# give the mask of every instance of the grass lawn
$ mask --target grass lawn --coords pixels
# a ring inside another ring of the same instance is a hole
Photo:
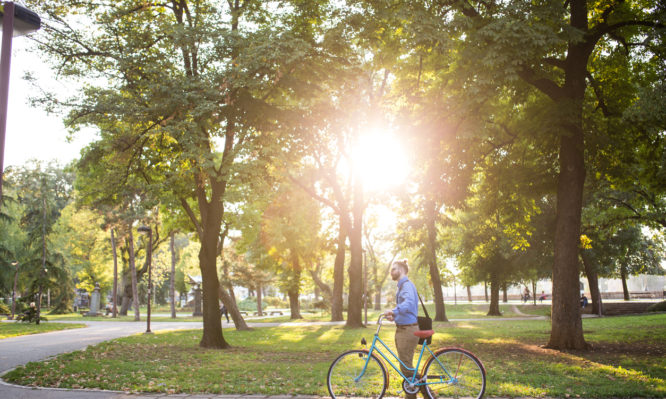
[[[371,339],[375,328],[351,330],[338,326],[258,328],[246,332],[224,329],[225,338],[234,348],[227,350],[207,350],[198,348],[201,330],[158,333],[153,335],[138,335],[101,344],[39,363],[30,363],[7,374],[4,379],[17,384],[76,388],[85,387],[140,392],[250,394],[299,394],[328,396],[324,382],[330,362],[342,351],[360,347],[361,338]],[[436,323],[433,347],[458,346],[472,351],[484,362],[488,375],[487,396],[570,397],[666,397],[666,314],[583,320],[586,340],[593,345],[593,350],[561,352],[543,348],[549,337],[550,325],[548,321],[537,320],[505,321],[463,321],[452,323]],[[391,386],[386,395],[395,396],[399,393],[397,374],[391,370]],[[388,326],[382,329],[381,338],[392,344],[394,328]]]
[[[0,325],[0,339],[3,339],[11,337],[32,334],[36,334],[67,329],[80,328],[85,327],[85,324],[58,323],[48,322],[42,322],[38,325],[18,322],[2,322]]]
[[[496,317],[486,316],[489,304],[485,303],[467,304],[449,304],[447,303],[445,307],[447,319],[467,319],[486,318],[491,319]],[[330,313],[320,312],[313,312],[301,311],[302,319],[291,319],[288,315],[284,316],[261,318],[253,318],[246,320],[251,323],[274,322],[284,323],[293,322],[305,322],[330,321]],[[518,317],[521,316],[513,311],[513,305],[509,304],[501,304],[500,309],[503,313],[503,317]],[[368,321],[370,324],[375,322],[383,311],[377,311],[368,309]],[[432,319],[435,315],[435,304],[425,304]],[[422,310],[419,306],[419,315],[423,314]],[[546,314],[549,314],[549,306]],[[518,305],[519,309],[523,310],[520,306]]]
[[[98,316],[90,317],[84,316],[78,313],[72,313],[52,315],[47,316],[50,322],[51,321],[118,321],[129,322],[134,321],[134,315],[133,312],[127,316],[122,316],[118,315],[115,319],[110,316]],[[169,317],[157,317],[151,314],[151,321],[166,321],[189,322],[187,321],[196,322],[202,322],[202,317],[192,317],[191,313],[187,314],[177,314],[177,318],[173,319]],[[147,317],[144,309],[140,315],[141,317],[141,322],[145,322]]]
[[[452,304],[446,303],[446,313],[448,319],[493,318],[486,316],[489,304],[485,303],[476,303]],[[267,317],[245,316],[247,323],[274,323],[307,322],[330,321],[330,313],[319,311],[312,311],[302,310],[301,314],[303,318],[292,320],[289,315]],[[63,321],[61,320],[74,321],[78,320],[85,321],[134,321],[133,311],[127,316],[119,316],[115,319],[108,316],[85,317],[78,313],[73,313],[54,315],[48,315],[49,321]],[[177,313],[177,318],[173,319],[167,316],[160,316],[156,317],[154,313],[170,313],[170,311],[154,311],[150,321],[168,322],[171,321],[176,321],[180,322],[184,321],[201,322],[203,317],[192,317],[190,312],[183,312]],[[505,317],[517,317],[521,316],[512,311],[513,305],[509,304],[501,304],[500,309]],[[368,309],[368,321],[372,322],[376,321],[381,312]],[[435,314],[435,308],[434,304],[427,304],[426,306],[432,318]],[[549,314],[549,306],[544,305],[543,309],[539,312],[535,313],[541,315]],[[146,321],[146,308],[141,308],[141,321]],[[517,305],[524,313],[529,313],[524,309],[530,309],[534,306],[525,305],[527,306]],[[419,307],[419,312],[421,315],[422,311]]]

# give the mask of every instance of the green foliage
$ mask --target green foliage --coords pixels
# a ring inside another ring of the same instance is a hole
[[[273,296],[267,296],[262,298],[262,301],[268,306],[274,308],[283,308],[288,307],[288,302],[283,299],[279,297]]]
[[[662,301],[662,302],[657,303],[650,306],[647,309],[648,312],[666,312],[666,301]]]
[[[257,311],[257,302],[255,298],[249,297],[237,303],[239,310],[247,311],[251,311],[252,312]]]
[[[24,311],[16,315],[15,319],[17,322],[30,323],[37,323],[37,320],[42,321],[48,321],[44,316],[37,316],[37,308],[33,302]]]
[[[11,314],[11,310],[9,306],[2,302],[0,302],[0,314]]]

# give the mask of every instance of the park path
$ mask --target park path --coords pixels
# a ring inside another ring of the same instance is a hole
[[[146,327],[144,323],[136,322],[92,321],[83,321],[87,328],[64,330],[40,334],[27,335],[0,340],[0,376],[13,368],[31,361],[40,361],[64,353],[85,349],[87,346],[114,339],[144,332]],[[139,398],[144,399],[161,398],[218,399],[319,399],[315,396],[289,396],[191,394],[161,394],[157,393],[137,394],[128,394],[123,392],[92,390],[77,390],[20,386],[7,383],[0,379],[0,399],[118,399]],[[248,322],[248,326],[253,328],[268,327],[298,327],[318,325],[344,325],[344,322],[290,322],[286,323],[272,322],[256,323]],[[155,322],[151,323],[151,331],[158,331],[202,328],[202,322]],[[490,320],[525,320],[529,317],[512,317]],[[452,319],[449,321],[466,321],[489,320],[490,319]],[[528,319],[545,319],[545,317],[533,316]],[[224,328],[234,325],[224,322]],[[516,308],[515,313],[522,314]],[[81,323],[80,320],[72,323]]]

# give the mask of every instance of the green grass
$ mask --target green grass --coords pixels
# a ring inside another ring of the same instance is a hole
[[[198,347],[201,331],[183,331],[134,336],[90,347],[84,351],[72,352],[44,362],[30,363],[7,374],[4,379],[18,384],[76,388],[83,387],[139,392],[242,394],[297,394],[326,396],[325,379],[330,362],[342,351],[360,347],[361,337],[371,340],[374,329],[349,330],[339,326],[309,326],[296,329],[287,327],[258,328],[246,332],[224,329],[224,337],[234,348],[227,350],[206,350]],[[434,347],[457,346],[473,351],[484,362],[488,375],[487,395],[515,397],[666,397],[666,314],[644,316],[632,316],[583,320],[586,340],[593,345],[593,350],[561,352],[543,348],[549,339],[550,327],[549,321],[535,320],[505,321],[464,321],[453,323],[435,323]],[[381,337],[392,346],[394,328],[388,326],[382,330]],[[386,395],[398,395],[396,372],[390,371],[392,386]]]
[[[127,316],[122,316],[118,315],[115,319],[110,316],[96,316],[92,317],[84,316],[78,313],[72,313],[53,315],[48,315],[49,322],[50,321],[121,321],[125,322],[134,321],[134,316],[133,312]],[[202,322],[202,317],[194,317],[189,313],[177,314],[177,318],[173,319],[169,317],[157,317],[151,314],[151,321],[157,321],[198,322]],[[147,316],[145,310],[141,314],[141,321],[145,321]]]
[[[530,303],[526,303],[528,304],[516,305],[516,306],[522,313],[531,315],[540,316],[550,316],[551,308],[550,303],[547,303],[534,305]]]
[[[265,317],[260,317],[249,315],[244,317],[248,323],[280,323],[303,322],[313,322],[330,321],[330,313],[321,311],[317,311],[301,310],[302,319],[291,319],[289,315]],[[447,303],[445,308],[448,319],[493,318],[486,316],[488,309],[488,303],[458,304],[456,305]],[[83,316],[79,313],[72,313],[56,315],[48,315],[49,321],[60,321],[64,320],[71,321],[134,321],[133,311],[127,316],[119,316],[115,319],[110,316],[101,316],[91,317]],[[151,315],[151,321],[167,322],[172,321],[184,322],[182,321],[202,322],[202,317],[192,317],[191,312],[179,312],[176,319],[162,316],[158,317]],[[512,305],[506,304],[501,304],[500,308],[505,317],[518,317],[519,315],[513,312]],[[374,323],[383,311],[377,311],[368,309],[368,323]],[[435,315],[435,308],[434,304],[425,304],[432,319]],[[141,307],[141,320],[145,322],[146,316],[146,309]],[[170,313],[170,311],[166,312],[153,311],[153,313]],[[423,313],[419,307],[419,314]],[[346,319],[346,311],[344,316]]]
[[[17,336],[42,333],[67,329],[81,328],[86,326],[82,324],[42,322],[38,325],[34,324],[29,324],[18,322],[2,322],[0,325],[0,339],[3,339]]]
[[[445,308],[447,319],[491,319],[496,317],[486,316],[489,304],[485,303],[447,304]],[[302,319],[292,319],[287,315],[283,316],[260,318],[252,318],[247,321],[251,323],[269,323],[310,322],[330,321],[330,313],[325,312],[301,311]],[[503,313],[503,317],[520,317],[520,315],[515,313],[512,309],[513,305],[507,304],[501,304],[500,309]],[[368,309],[368,323],[375,323],[382,311],[377,311]],[[425,304],[431,318],[435,318],[435,304]],[[423,310],[419,307],[419,315],[423,315]],[[346,311],[344,316],[346,319]]]

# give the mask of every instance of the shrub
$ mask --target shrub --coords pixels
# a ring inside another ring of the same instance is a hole
[[[237,303],[239,310],[246,311],[257,311],[257,307],[256,298],[249,297]]]
[[[666,311],[666,301],[662,301],[662,302],[657,303],[650,306],[647,309],[648,312],[655,312]]]
[[[278,297],[271,296],[267,296],[263,298],[262,302],[266,304],[268,306],[275,308],[284,308],[288,307],[288,305],[286,301]]]
[[[9,314],[11,313],[11,309],[5,304],[1,302],[0,303],[0,314]]]
[[[16,320],[21,322],[28,323],[35,323],[37,320],[37,309],[34,303],[31,303],[30,305],[24,312],[17,315]],[[48,320],[40,314],[39,320],[42,321]]]

